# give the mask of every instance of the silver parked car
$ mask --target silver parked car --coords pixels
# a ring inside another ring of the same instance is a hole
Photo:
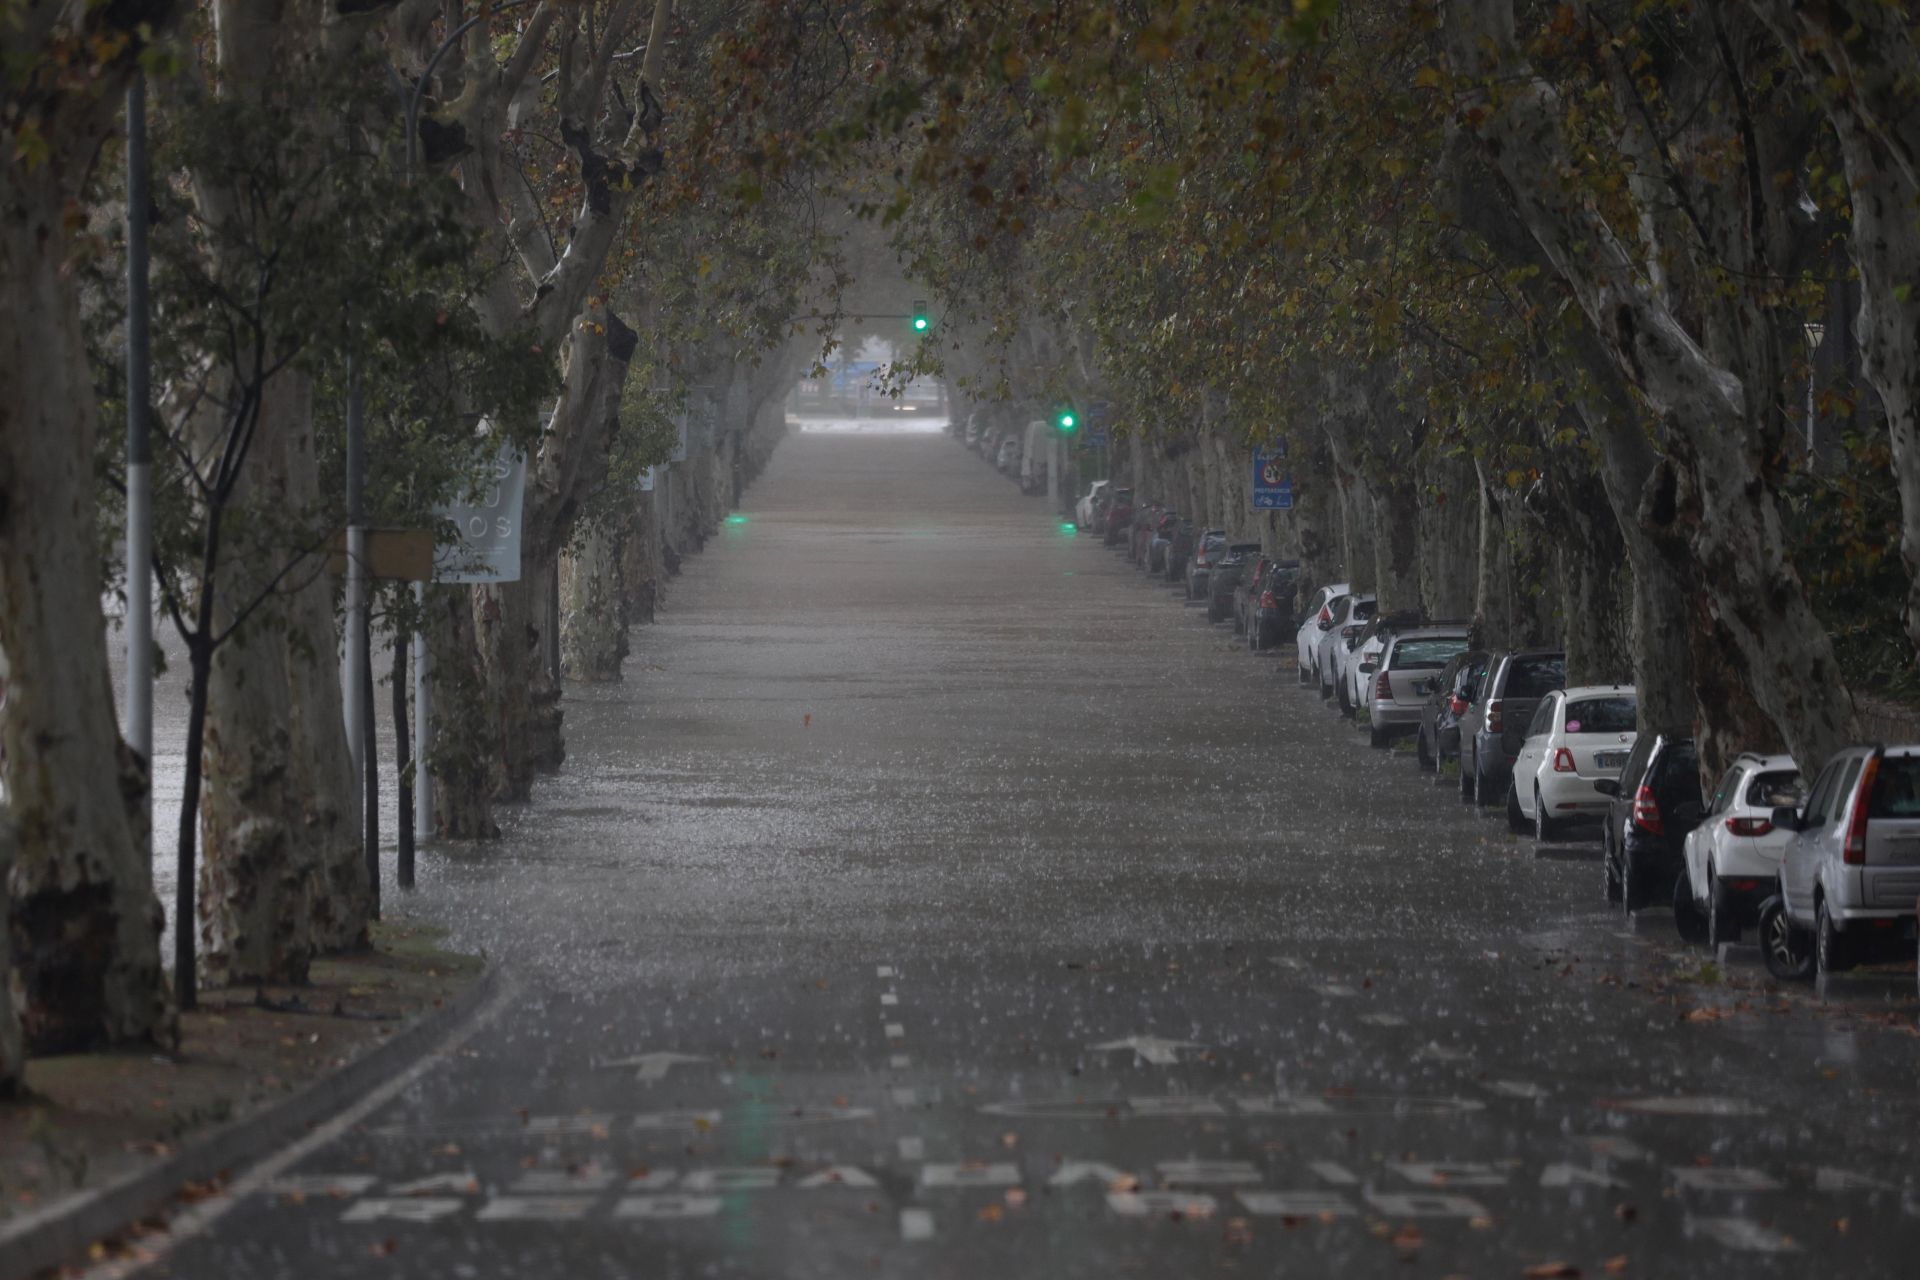
[[[1820,772],[1801,807],[1774,809],[1773,825],[1792,831],[1780,863],[1780,897],[1786,924],[1803,936],[1811,934],[1812,968],[1818,975],[1840,971],[1864,960],[1884,959],[1911,951],[1916,929],[1916,901],[1920,899],[1920,745],[1850,748],[1837,753]]]
[[[1373,666],[1362,665],[1364,706],[1368,709],[1371,746],[1388,747],[1393,736],[1417,731],[1423,706],[1435,687],[1443,669],[1469,646],[1468,629],[1454,626],[1419,626],[1388,635],[1380,656]]]

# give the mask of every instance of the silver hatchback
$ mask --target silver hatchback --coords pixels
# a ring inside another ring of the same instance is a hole
[[[1920,745],[1851,748],[1838,752],[1820,772],[1800,809],[1775,809],[1773,823],[1792,832],[1779,868],[1782,905],[1793,927],[1812,933],[1815,971],[1823,974],[1909,949],[1916,933],[1916,901],[1920,899]]]

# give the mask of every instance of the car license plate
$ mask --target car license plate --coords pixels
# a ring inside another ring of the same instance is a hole
[[[1602,769],[1618,769],[1623,767],[1628,753],[1624,751],[1597,752],[1594,758],[1596,767]]]

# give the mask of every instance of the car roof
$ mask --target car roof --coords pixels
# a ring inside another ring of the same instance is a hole
[[[1734,762],[1754,772],[1789,770],[1798,771],[1798,767],[1792,756],[1784,753],[1770,754],[1751,752],[1742,752]]]
[[[1569,700],[1580,698],[1628,695],[1637,697],[1637,687],[1625,684],[1597,685],[1572,687],[1552,692],[1561,693]]]
[[[1393,632],[1391,639],[1395,641],[1407,639],[1432,638],[1467,638],[1469,632],[1465,627],[1449,625],[1418,625]]]

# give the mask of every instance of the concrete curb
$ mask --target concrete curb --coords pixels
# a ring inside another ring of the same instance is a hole
[[[164,1209],[187,1183],[208,1181],[256,1162],[354,1102],[360,1095],[407,1066],[482,1006],[501,983],[498,965],[489,965],[469,987],[375,1048],[282,1101],[211,1132],[169,1158],[105,1186],[39,1210],[0,1227],[0,1280],[23,1280],[67,1262],[83,1261],[90,1245]]]

